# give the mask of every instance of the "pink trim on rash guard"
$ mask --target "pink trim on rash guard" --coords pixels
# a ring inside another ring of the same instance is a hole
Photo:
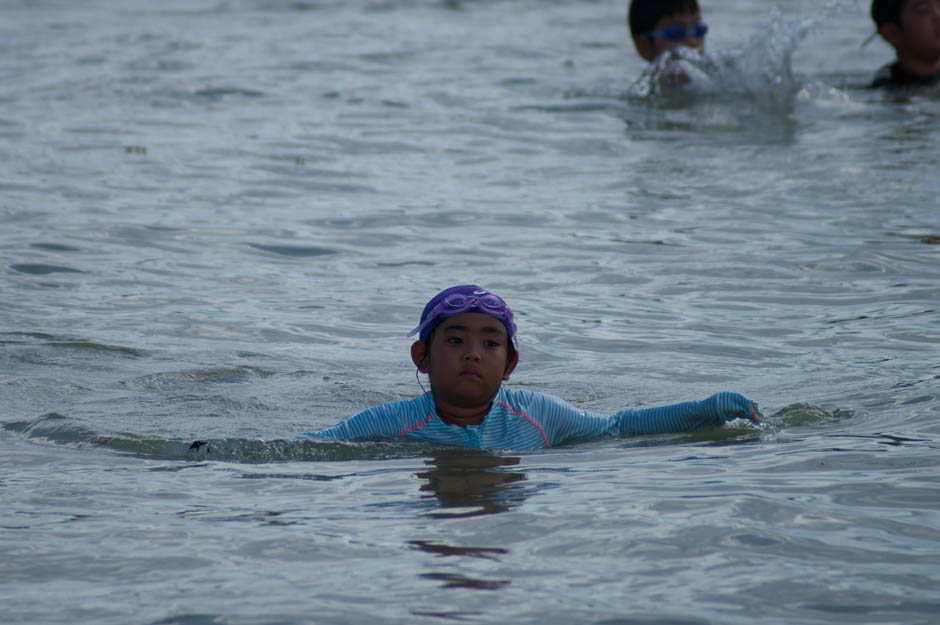
[[[415,423],[408,426],[404,427],[398,436],[392,439],[392,441],[398,441],[402,439],[409,433],[413,432],[417,430],[431,421],[435,417],[435,413],[431,412],[424,420]]]
[[[517,416],[521,415],[532,425],[539,431],[547,448],[551,448],[552,446],[542,425],[535,420],[523,410],[514,410],[507,402],[501,401],[497,404],[504,407],[510,412],[510,413]]]

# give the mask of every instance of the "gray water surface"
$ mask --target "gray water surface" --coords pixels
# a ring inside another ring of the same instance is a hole
[[[940,611],[940,352],[939,99],[936,91],[884,94],[863,87],[892,53],[880,40],[860,48],[872,28],[862,3],[771,3],[717,0],[702,8],[710,30],[707,60],[683,60],[697,80],[686,92],[657,93],[626,36],[625,3],[565,1],[99,2],[2,2],[0,15],[0,621],[25,624],[588,623],[611,625],[838,624],[934,624]],[[406,339],[427,299],[444,286],[471,281],[503,295],[517,315],[522,361],[509,386],[551,392],[586,408],[608,411],[702,398],[722,389],[742,392],[760,403],[767,423],[676,436],[597,440],[540,452],[462,450],[421,445],[285,442],[291,434],[327,426],[366,407],[419,394]]]

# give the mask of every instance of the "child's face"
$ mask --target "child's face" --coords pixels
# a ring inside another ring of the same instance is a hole
[[[662,33],[671,27],[680,26],[685,29],[686,37],[678,41],[673,41],[661,36],[653,36],[641,35],[633,39],[639,54],[648,61],[652,61],[666,50],[682,45],[704,51],[705,36],[695,37],[693,28],[702,21],[700,11],[686,11],[681,13],[663,16],[656,24],[651,32],[656,33]]]
[[[444,320],[435,328],[425,363],[431,386],[437,400],[448,404],[470,407],[490,402],[498,390],[503,380],[507,380],[515,364],[515,358],[511,363],[507,359],[509,352],[509,339],[505,328],[499,320],[482,313],[466,312]]]
[[[899,15],[900,37],[897,47],[900,53],[904,53],[923,62],[937,62],[940,58],[940,0],[908,0],[903,7]]]

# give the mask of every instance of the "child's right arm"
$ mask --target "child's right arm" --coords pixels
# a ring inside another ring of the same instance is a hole
[[[415,414],[423,407],[418,400],[382,404],[371,407],[330,427],[318,431],[301,433],[294,436],[293,439],[304,439],[308,438],[332,440],[396,440],[402,438],[407,432]]]

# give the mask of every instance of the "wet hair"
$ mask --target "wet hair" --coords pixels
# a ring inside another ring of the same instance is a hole
[[[886,23],[894,23],[899,24],[899,19],[901,11],[907,0],[873,0],[871,7],[871,16],[877,28]]]
[[[632,0],[628,10],[627,20],[632,36],[636,37],[652,31],[662,17],[688,12],[700,12],[698,0]],[[876,4],[880,0],[875,0]]]

